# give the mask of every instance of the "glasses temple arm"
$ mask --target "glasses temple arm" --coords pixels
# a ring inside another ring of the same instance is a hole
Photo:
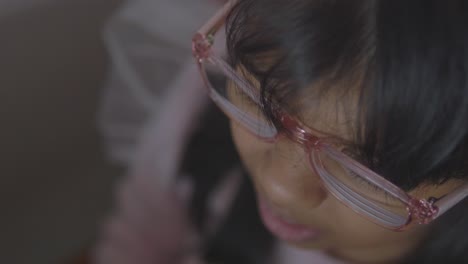
[[[209,35],[209,34],[217,31],[224,23],[225,19],[229,13],[229,12],[234,5],[237,1],[238,0],[229,0],[213,17],[198,30],[198,34],[199,33],[203,35]]]
[[[434,203],[438,208],[438,212],[436,218],[443,214],[448,210],[454,206],[456,204],[468,196],[468,183],[466,183],[456,188],[455,190],[439,199]]]

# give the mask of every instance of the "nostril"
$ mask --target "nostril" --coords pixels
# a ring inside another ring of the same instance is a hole
[[[308,205],[308,207],[310,207],[315,208],[320,206],[325,199],[326,201],[328,194],[328,192],[322,184],[320,178],[316,175],[315,174],[314,180],[310,181],[306,184],[303,185],[303,194],[302,196],[304,200]]]

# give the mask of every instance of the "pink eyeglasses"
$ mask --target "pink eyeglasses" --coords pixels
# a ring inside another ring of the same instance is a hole
[[[351,209],[375,223],[392,230],[402,230],[415,223],[420,224],[427,224],[441,215],[468,195],[468,183],[459,186],[455,190],[441,198],[418,199],[412,196],[344,153],[336,146],[316,131],[305,126],[300,122],[275,106],[283,126],[288,133],[289,138],[303,147],[308,156],[312,170],[320,176],[323,184],[331,194]],[[213,47],[216,33],[224,25],[227,15],[238,0],[230,0],[194,35],[192,42],[193,53],[207,87],[209,95],[225,114],[260,139],[269,142],[274,142],[280,135],[274,126],[269,123],[261,112],[262,106],[259,93],[250,82],[237,73],[227,62],[217,55]]]

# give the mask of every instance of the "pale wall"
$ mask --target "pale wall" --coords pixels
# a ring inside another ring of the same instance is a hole
[[[1,0],[0,5],[0,219],[0,263],[24,264],[53,264],[74,253],[92,241],[97,221],[106,211],[110,203],[110,188],[118,171],[104,162],[102,148],[95,124],[95,115],[99,91],[103,84],[107,62],[100,35],[103,22],[117,5],[120,0],[21,0]]]

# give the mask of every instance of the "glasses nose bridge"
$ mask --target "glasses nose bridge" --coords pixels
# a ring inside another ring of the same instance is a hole
[[[289,115],[282,114],[281,119],[282,124],[286,135],[290,140],[299,145],[303,148],[305,152],[310,152],[313,148],[317,147],[320,141],[319,137],[313,135],[307,131],[296,121],[288,116]]]

